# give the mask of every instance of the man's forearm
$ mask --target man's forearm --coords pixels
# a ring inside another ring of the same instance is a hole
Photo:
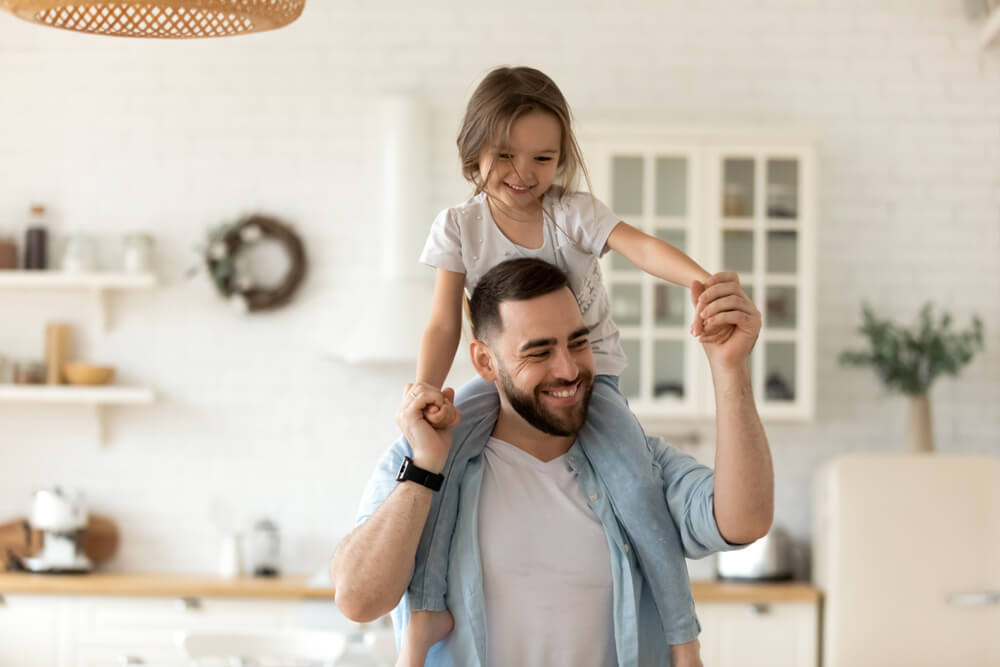
[[[715,466],[715,516],[720,532],[727,541],[734,543],[748,543],[760,538],[769,530],[773,519],[774,491],[773,467],[768,442],[755,405],[748,370],[733,371],[713,369],[717,419],[717,436]]]
[[[428,514],[433,491],[416,483],[401,483],[396,487],[377,511],[363,524],[357,528],[338,546],[331,563],[330,572],[338,608],[349,618],[357,622],[367,622],[382,616],[397,605],[409,582],[418,542]]]

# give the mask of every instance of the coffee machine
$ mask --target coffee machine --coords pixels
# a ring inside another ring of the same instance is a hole
[[[36,556],[23,559],[23,567],[29,571],[43,573],[71,573],[88,572],[93,569],[93,562],[83,553],[83,540],[88,523],[88,516],[82,494],[78,491],[56,487],[49,489],[42,489],[35,493],[29,522],[33,528],[43,533],[43,547]]]

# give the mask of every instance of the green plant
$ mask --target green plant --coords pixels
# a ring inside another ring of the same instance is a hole
[[[931,304],[925,304],[920,312],[920,322],[912,331],[889,320],[880,320],[866,302],[862,307],[863,323],[858,331],[868,338],[870,349],[866,351],[847,350],[841,353],[839,360],[842,365],[873,366],[888,390],[911,395],[925,395],[934,381],[941,374],[957,376],[962,367],[969,363],[978,351],[983,349],[983,326],[979,316],[973,315],[971,331],[951,332],[952,315],[945,313],[935,322]]]

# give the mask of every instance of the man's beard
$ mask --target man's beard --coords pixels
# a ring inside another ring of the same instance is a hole
[[[575,436],[581,430],[586,418],[590,399],[593,389],[593,375],[585,370],[580,372],[576,383],[549,386],[545,389],[556,390],[563,387],[568,388],[579,382],[580,386],[577,391],[584,391],[583,399],[574,406],[576,410],[567,417],[563,418],[549,410],[543,405],[540,399],[541,386],[535,388],[534,395],[521,391],[514,386],[512,379],[503,367],[499,365],[498,370],[502,391],[515,411],[526,421],[537,429],[547,434],[557,436]]]

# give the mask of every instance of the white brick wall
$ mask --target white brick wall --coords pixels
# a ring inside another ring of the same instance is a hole
[[[110,258],[122,233],[135,228],[155,229],[166,287],[152,295],[123,295],[113,301],[114,330],[102,337],[89,324],[90,303],[75,296],[0,294],[0,355],[38,356],[47,318],[78,321],[80,356],[117,363],[125,377],[153,384],[164,397],[154,407],[113,410],[108,448],[95,445],[92,419],[84,409],[0,407],[0,519],[24,513],[33,489],[53,483],[78,484],[89,493],[94,509],[116,517],[125,537],[115,568],[196,571],[212,568],[216,544],[209,513],[214,498],[230,503],[240,517],[269,513],[283,526],[287,570],[308,572],[320,566],[349,527],[364,480],[395,431],[392,420],[401,385],[413,371],[354,368],[328,360],[313,344],[320,321],[345,330],[360,302],[356,286],[377,279],[379,229],[372,182],[374,97],[385,92],[420,91],[435,109],[430,169],[435,208],[459,201],[466,191],[455,166],[454,135],[464,100],[485,71],[499,63],[533,63],[556,78],[581,121],[626,117],[688,123],[792,125],[813,129],[820,138],[819,395],[817,422],[802,426],[768,425],[778,478],[778,519],[802,539],[809,534],[809,477],[818,462],[841,451],[900,449],[905,401],[884,396],[871,373],[839,369],[835,356],[854,340],[861,299],[907,318],[927,299],[951,308],[963,324],[974,310],[987,321],[987,350],[958,382],[943,380],[933,390],[938,445],[943,450],[1000,453],[1000,51],[976,52],[977,30],[963,18],[959,0],[839,1],[761,0],[691,3],[513,2],[497,8],[444,2],[376,4],[311,0],[300,22],[283,31],[227,40],[183,43],[104,39],[43,29],[0,15],[0,230],[20,234],[28,202],[42,200],[52,208],[56,234],[82,228],[102,236]],[[213,297],[204,278],[189,283],[182,277],[207,226],[259,208],[293,220],[309,241],[312,274],[295,306],[270,316],[239,319]]]

